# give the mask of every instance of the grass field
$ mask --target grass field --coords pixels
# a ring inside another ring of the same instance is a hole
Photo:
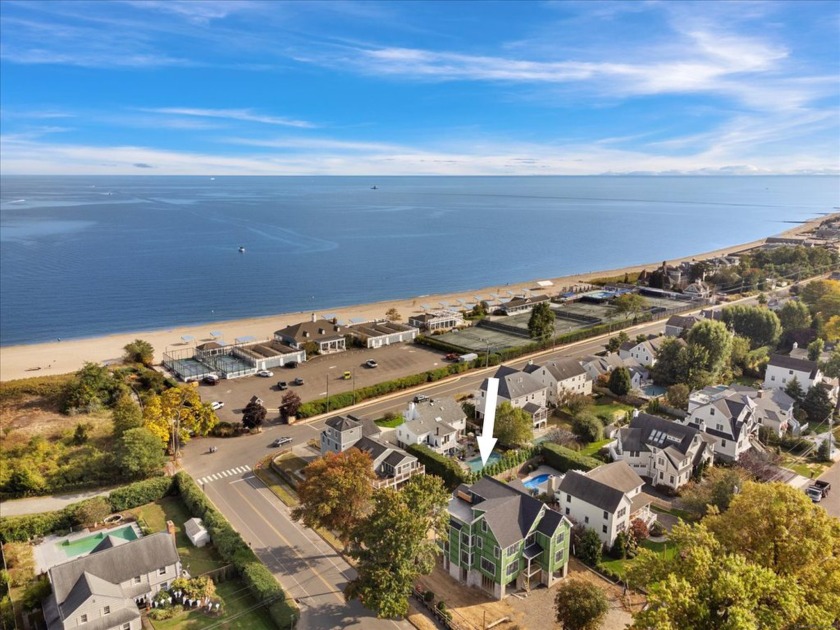
[[[265,607],[259,605],[239,578],[218,584],[216,588],[217,595],[223,602],[224,614],[219,616],[207,614],[200,609],[193,609],[168,620],[151,622],[155,630],[198,630],[211,627],[234,630],[273,630],[275,627]]]
[[[375,424],[380,427],[387,428],[395,428],[403,424],[404,420],[402,416],[398,416],[395,418],[388,419],[384,418],[375,420]]]
[[[666,542],[655,542],[648,540],[642,542],[641,547],[658,554],[662,554],[664,558],[671,559],[677,555],[677,548],[674,544]],[[623,578],[625,577],[627,569],[633,563],[635,559],[623,559],[619,560],[611,559],[609,560],[601,561],[601,565],[615,572]]]
[[[579,451],[581,455],[589,456],[593,456],[600,451],[602,447],[614,440],[609,439],[605,439],[595,442],[591,443],[586,446]]]
[[[275,465],[285,472],[293,474],[307,466],[309,462],[297,456],[290,452],[282,455],[275,460]]]
[[[607,422],[612,422],[624,416],[628,412],[630,412],[635,408],[630,405],[615,402],[607,398],[602,398],[590,409],[597,416],[607,420]]]
[[[144,505],[132,511],[138,519],[154,532],[166,531],[166,520],[172,520],[176,529],[176,544],[183,565],[193,577],[203,573],[220,567],[224,564],[214,547],[210,546],[199,548],[194,547],[187,537],[183,527],[185,522],[192,517],[178,497],[167,497],[158,501]]]

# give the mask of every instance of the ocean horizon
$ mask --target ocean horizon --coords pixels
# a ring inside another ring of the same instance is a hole
[[[13,345],[171,327],[326,308],[468,290],[678,258],[776,234],[840,206],[840,187],[835,176],[665,176],[381,177],[139,176],[3,176],[0,186],[0,345]]]

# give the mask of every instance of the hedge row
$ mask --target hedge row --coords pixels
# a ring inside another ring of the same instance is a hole
[[[494,476],[521,465],[533,457],[540,454],[543,449],[538,445],[520,449],[508,451],[497,461],[470,475],[468,483],[473,483],[479,480],[483,476]]]
[[[286,595],[281,586],[264,564],[260,561],[240,535],[211,503],[192,478],[184,472],[179,472],[173,477],[181,499],[191,514],[202,519],[216,547],[224,561],[234,565],[245,584],[258,601],[267,605],[269,613],[278,628],[292,628],[298,615],[297,606]]]
[[[442,379],[452,375],[467,371],[470,367],[464,363],[453,363],[448,366],[401,378],[356,389],[355,392],[345,392],[305,403],[299,407],[297,417],[301,419],[307,418],[343,408],[368,399],[407,389]]]
[[[562,473],[566,473],[570,469],[586,471],[591,470],[604,463],[592,457],[582,455],[575,451],[555,443],[545,441],[542,445],[542,450],[546,464],[556,469]]]
[[[0,518],[0,542],[24,542],[31,539],[67,530],[81,525],[77,517],[78,508],[87,501],[81,501],[67,506],[61,510],[36,514]],[[133,508],[161,499],[174,491],[173,480],[169,477],[159,477],[141,481],[116,489],[109,494],[108,498],[112,511],[117,512]]]
[[[444,456],[434,451],[424,444],[414,444],[407,447],[406,451],[415,456],[421,464],[425,466],[426,474],[433,474],[442,478],[447,486],[452,489],[463,483],[471,483],[471,476],[461,468],[455,459]]]
[[[54,375],[34,377],[10,381],[0,382],[0,402],[10,402],[26,396],[34,396],[57,399],[63,392],[68,383],[73,379],[73,374],[65,374],[61,375]]]

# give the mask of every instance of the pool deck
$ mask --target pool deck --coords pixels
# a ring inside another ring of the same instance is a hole
[[[62,536],[53,535],[45,537],[42,542],[34,547],[33,554],[35,561],[35,570],[36,574],[44,573],[54,566],[68,562],[77,558],[83,557],[89,553],[81,553],[69,558],[62,546],[65,541],[74,542],[94,534],[107,534],[131,525],[138,539],[144,535],[135,521],[122,521],[109,528],[92,531],[88,528]]]

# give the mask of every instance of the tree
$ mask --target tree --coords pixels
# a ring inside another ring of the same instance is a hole
[[[776,344],[782,332],[781,324],[778,317],[774,312],[767,309],[753,306],[737,305],[725,307],[722,311],[722,321],[737,334],[750,339],[752,349],[762,346],[772,346]]]
[[[154,347],[148,342],[141,339],[136,339],[124,347],[124,361],[131,363],[140,363],[146,366],[151,366],[154,360]]]
[[[127,430],[120,438],[116,451],[116,463],[122,475],[127,479],[144,478],[161,469],[166,461],[162,443],[159,437],[146,428],[140,427]]]
[[[825,322],[822,328],[822,335],[827,341],[834,342],[840,340],[840,316],[833,316]],[[821,316],[816,320],[822,321]]]
[[[688,368],[684,341],[674,338],[667,338],[662,342],[657,355],[657,360],[651,370],[652,376],[657,383],[665,385],[686,384]]]
[[[609,339],[605,347],[608,352],[617,352],[621,346],[621,342],[618,336],[614,336]]]
[[[808,328],[811,324],[811,315],[807,305],[804,302],[796,300],[787,300],[777,313],[782,327],[784,331],[796,330]]]
[[[587,395],[575,392],[564,392],[561,402],[561,406],[565,406],[571,415],[576,415],[587,408],[593,405],[592,397]]]
[[[373,508],[369,517],[356,529],[350,555],[357,560],[357,577],[347,584],[344,595],[349,599],[357,599],[381,618],[403,617],[407,613],[409,597],[419,576],[428,574],[434,569],[436,557],[441,552],[436,540],[445,539],[448,516],[446,509],[450,496],[441,479],[433,475],[414,475],[399,492],[389,488],[376,491],[373,498]]]
[[[593,528],[578,526],[573,527],[573,538],[572,542],[574,546],[575,554],[580,560],[589,565],[594,567],[600,563],[602,555],[603,545],[597,532]]]
[[[112,417],[114,437],[120,438],[127,430],[138,428],[143,426],[143,418],[141,409],[129,395],[122,395],[114,407]]]
[[[724,366],[728,365],[732,348],[732,335],[722,322],[706,319],[692,326],[685,338],[690,345],[697,345],[705,349],[707,353],[707,359],[703,369],[714,375],[718,374]]]
[[[531,338],[543,340],[547,340],[554,334],[555,328],[555,316],[548,302],[541,302],[533,308],[529,319],[528,326],[529,333]]]
[[[255,400],[251,400],[243,410],[242,425],[248,429],[252,429],[260,427],[263,423],[267,415],[267,409],[259,402]]]
[[[47,483],[39,471],[27,463],[14,467],[8,479],[4,485],[4,489],[11,494],[25,496],[33,494],[41,494]]]
[[[676,384],[668,387],[666,396],[670,406],[682,410],[687,410],[690,392],[688,387],[684,384]]]
[[[636,318],[640,313],[648,308],[648,301],[641,295],[634,293],[630,293],[617,296],[612,303],[616,316],[623,316],[625,319],[631,317]]]
[[[840,349],[835,349],[832,353],[828,361],[821,366],[824,374],[831,378],[836,378],[840,377]]]
[[[816,456],[818,461],[825,462],[831,462],[830,453],[831,445],[829,436],[829,438],[822,440],[819,445]]]
[[[649,529],[647,524],[643,520],[636,518],[630,523],[630,533],[638,545],[649,537]]]
[[[603,591],[592,583],[576,579],[572,579],[563,582],[558,589],[555,598],[556,619],[563,630],[598,630],[602,620],[609,610],[609,604]]]
[[[497,408],[493,434],[502,446],[514,447],[526,444],[533,439],[533,420],[524,410],[514,407],[508,402],[504,402]]]
[[[105,407],[112,406],[119,398],[124,390],[125,386],[117,380],[108,368],[91,362],[86,362],[82,368],[75,373],[73,380],[68,383],[62,394],[61,409],[63,413],[71,413],[81,411],[89,412]]]
[[[95,497],[79,503],[75,511],[75,517],[80,524],[87,527],[91,527],[104,520],[111,512],[111,507],[107,499],[103,497]]]
[[[352,532],[362,521],[371,508],[372,484],[376,477],[370,455],[355,448],[351,448],[341,453],[328,452],[325,456],[310,463],[303,470],[304,480],[299,483],[298,490],[301,505],[292,511],[292,517],[296,520],[301,520],[309,527],[321,527],[334,532],[345,546],[349,542]]]
[[[483,319],[488,315],[489,311],[489,304],[485,301],[478,301],[473,307],[470,312],[470,316],[476,318]]]
[[[742,468],[711,467],[706,473],[705,477],[702,481],[689,483],[681,492],[681,502],[687,510],[699,516],[705,516],[712,507],[719,512],[724,512],[728,509],[733,498],[750,478],[749,474]]]
[[[176,451],[180,449],[180,444],[188,442],[193,434],[201,436],[206,435],[218,422],[218,417],[209,404],[201,402],[196,383],[170,388],[157,395],[150,396],[143,410],[144,426],[154,433],[160,440],[173,446]]]
[[[794,378],[789,381],[785,387],[784,391],[789,396],[797,403],[801,403],[805,397],[805,393],[797,377],[795,375]]]
[[[284,417],[292,417],[296,416],[302,402],[298,394],[293,391],[289,391],[282,397],[281,411]]]
[[[394,322],[398,322],[402,320],[402,317],[399,311],[395,307],[391,307],[385,314],[387,320]]]
[[[572,425],[572,430],[579,439],[585,443],[592,443],[603,439],[603,424],[601,420],[591,412],[586,411],[582,411],[573,418]]]
[[[608,387],[611,392],[617,396],[625,396],[631,391],[632,385],[630,372],[628,368],[622,366],[616,368],[611,372],[608,383]]]
[[[807,357],[809,361],[819,361],[824,348],[824,343],[822,339],[818,338],[807,346]]]
[[[809,423],[818,424],[826,421],[833,412],[834,406],[826,388],[819,384],[815,384],[809,389],[801,403],[801,408],[807,415]]]

